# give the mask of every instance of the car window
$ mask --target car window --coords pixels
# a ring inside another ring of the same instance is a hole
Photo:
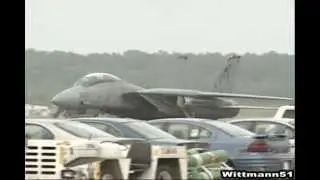
[[[252,127],[254,123],[252,122],[233,122],[235,123],[230,123],[236,125],[247,130],[252,131],[253,131]]]
[[[189,135],[189,139],[195,139],[208,138],[212,136],[212,132],[204,128],[197,126],[189,125],[190,130]]]
[[[212,135],[212,131],[206,130],[208,129],[200,128],[200,131],[199,138],[208,138],[212,137],[213,133]]]
[[[50,140],[54,139],[54,135],[46,128],[40,125],[32,124],[27,124],[26,127],[26,132],[28,139],[36,139],[41,140],[39,139],[46,140]]]
[[[59,122],[53,123],[56,127],[77,137],[88,139],[94,138],[105,137],[114,137],[114,136],[98,129],[89,125],[81,123],[69,121],[65,121],[67,122]]]
[[[190,131],[188,134],[188,138],[193,139],[198,139],[199,137],[200,132],[200,128],[195,126],[191,127],[189,125]]]
[[[284,125],[276,123],[270,122],[257,122],[255,128],[255,133],[260,134],[285,134],[289,133],[285,131],[287,131],[287,127]]]
[[[152,126],[157,127],[155,128],[163,129],[163,124],[159,123],[159,124],[152,123]]]
[[[287,138],[294,138],[295,134],[294,130],[284,125],[275,123],[271,123],[271,125],[270,123],[266,130],[266,134],[283,134],[287,136],[289,137]]]
[[[204,128],[197,126],[196,126],[189,124],[181,124],[178,123],[174,124],[170,124],[168,130],[169,133],[180,139],[193,139],[208,138],[212,136],[212,132]]]
[[[256,122],[255,128],[254,126],[253,132],[257,134],[266,134],[269,128],[270,129],[275,125],[273,125],[269,123],[262,122],[258,122],[257,124]]]
[[[141,136],[146,139],[177,139],[169,133],[166,132],[152,125],[142,121],[132,121],[134,122],[129,122],[125,123],[127,127]]]
[[[81,122],[87,124],[96,128],[105,132],[107,131],[108,127],[108,126],[102,123],[87,122]]]
[[[286,110],[284,113],[283,118],[290,118],[295,119],[295,110]]]
[[[117,137],[122,137],[123,136],[121,132],[119,131],[121,130],[119,130],[115,127],[111,125],[105,124],[107,129],[106,128],[106,132],[113,135]]]
[[[211,124],[216,128],[231,136],[235,137],[240,136],[250,136],[254,135],[254,133],[250,131],[240,127],[233,124],[223,122],[213,121],[206,121],[206,123]]]
[[[102,123],[90,122],[85,122],[85,123],[98,129],[108,133],[117,137],[121,137],[122,135],[119,130],[114,127],[111,125],[106,124]]]
[[[289,137],[287,138],[294,139],[295,137],[295,131],[291,130],[293,129],[287,128],[285,130],[285,134]]]
[[[189,137],[189,128],[188,124],[170,124],[168,128],[168,132],[174,136],[180,139],[188,139]]]

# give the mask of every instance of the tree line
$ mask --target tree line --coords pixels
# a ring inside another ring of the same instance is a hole
[[[69,52],[57,51],[48,52],[29,49],[26,50],[25,69],[26,74],[25,87],[25,98],[26,103],[43,105],[48,105],[51,97],[60,91],[70,86],[78,79],[86,74],[94,72],[105,72],[110,73],[135,84],[148,88],[154,87],[173,88],[182,88],[195,89],[207,91],[214,91],[214,82],[225,66],[227,58],[230,54],[212,53],[183,53],[160,51],[153,53],[149,53],[137,50],[129,50],[123,53],[95,53],[84,55]],[[264,95],[294,97],[294,66],[295,64],[294,55],[282,54],[272,51],[262,54],[247,53],[243,55],[239,63],[230,75],[229,80],[224,90],[225,92],[246,93]]]

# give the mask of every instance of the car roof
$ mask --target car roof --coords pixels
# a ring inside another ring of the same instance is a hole
[[[230,122],[239,121],[274,121],[287,122],[294,121],[294,119],[288,118],[281,118],[267,117],[269,118],[263,117],[253,117],[249,118],[245,118],[229,119],[222,119],[222,121]]]
[[[106,117],[84,117],[80,118],[72,118],[68,120],[89,120],[102,121],[117,122],[122,123],[133,122],[140,121],[142,120],[138,120],[129,118],[122,118]]]
[[[226,123],[221,121],[208,119],[196,118],[165,118],[163,119],[158,119],[147,121],[151,123],[154,122],[154,123],[159,122],[166,122],[178,120],[179,121],[189,122],[202,123],[206,123],[207,125],[207,123],[215,125],[213,124],[224,124]]]
[[[26,123],[31,122],[39,122],[39,123],[43,122],[48,123],[60,122],[64,122],[67,120],[63,119],[55,119],[51,118],[53,119],[49,118],[48,119],[46,118],[26,118],[25,121]]]
[[[166,122],[178,120],[180,121],[191,122],[201,123],[214,125],[225,124],[225,123],[229,124],[233,122],[244,121],[250,121],[257,120],[275,122],[287,125],[287,126],[294,127],[289,123],[288,122],[292,121],[295,119],[285,118],[280,119],[268,118],[261,118],[257,117],[259,118],[247,118],[235,119],[213,120],[209,119],[193,118],[173,118],[157,119],[149,121],[147,121],[151,123],[149,124],[155,123]]]
[[[158,122],[169,121],[173,121],[177,120],[181,121],[180,120],[192,122],[199,122],[204,121],[204,119],[198,118],[164,118],[160,119],[154,119],[147,122]]]
[[[279,109],[282,108],[280,109],[294,110],[295,110],[295,106],[293,105],[283,105],[285,106],[280,106]]]
[[[256,117],[258,118],[248,118],[234,119],[227,121],[224,122],[231,123],[245,121],[258,121],[275,122],[281,124],[287,125],[288,126],[293,127],[295,126],[289,123],[295,120],[294,119],[286,118],[262,118]]]

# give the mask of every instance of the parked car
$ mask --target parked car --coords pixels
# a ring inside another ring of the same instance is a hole
[[[242,119],[236,119],[226,120],[224,121],[241,127],[257,134],[265,134],[269,135],[280,134],[286,135],[289,139],[289,140],[291,147],[291,152],[294,153],[295,147],[295,132],[294,119],[286,118],[277,118],[279,119],[271,118],[262,118],[256,117],[258,118]]]
[[[66,120],[48,119],[27,119],[25,125],[26,131],[26,135],[29,140],[74,140],[102,138],[114,138],[114,136],[87,125],[84,125],[80,123],[65,121]]]
[[[52,154],[51,149],[50,153],[34,153],[35,149],[40,152],[45,148],[38,148],[34,145],[40,142],[74,141],[81,142],[85,142],[82,140],[87,140],[100,141],[99,145],[103,143],[108,144],[104,147],[110,151],[104,155],[110,154],[115,156],[120,152],[116,149],[124,149],[125,152],[118,158],[130,158],[132,163],[128,165],[133,169],[137,169],[135,165],[150,165],[150,157],[146,156],[150,153],[150,144],[141,138],[119,138],[97,129],[91,126],[81,123],[63,120],[53,119],[26,119],[25,127],[26,131],[26,147],[32,152],[26,153],[26,174],[37,177],[38,178],[34,172],[41,171],[41,168],[34,165],[34,159],[44,159],[44,156],[49,156],[45,154]],[[118,170],[112,171],[108,168],[104,168],[111,166],[105,161],[101,161],[100,168],[101,168],[100,179],[108,177],[118,177]],[[84,161],[88,161],[89,164],[93,158],[80,158],[76,161],[71,161],[75,164],[83,164]],[[48,171],[51,170],[55,175],[60,173],[61,165],[58,171],[55,165],[50,168],[44,169]],[[47,165],[56,164],[56,161],[49,161],[52,163]],[[33,146],[28,146],[29,142],[33,142]],[[53,179],[57,179],[57,177],[53,175]],[[49,159],[55,157],[50,155]],[[128,150],[127,145],[131,145]],[[111,162],[114,164],[117,162],[113,161]],[[90,174],[89,177],[94,176]],[[55,152],[55,156],[58,156]]]
[[[259,136],[247,130],[232,124],[224,122],[205,119],[189,118],[171,118],[167,119],[162,119],[147,121],[152,125],[172,134],[181,139],[192,140],[197,140],[200,142],[206,142],[210,143],[210,149],[223,149],[227,151],[229,156],[228,166],[229,165],[236,169],[247,170],[269,170],[292,169],[294,168],[294,156],[289,151],[290,148],[288,140],[284,137],[272,137],[260,135]]]
[[[172,135],[147,123],[148,122],[133,119],[123,118],[100,117],[90,118],[84,117],[82,118],[78,118],[70,119],[71,121],[75,121],[87,124],[92,126],[103,131],[118,137],[137,138],[142,138],[146,140],[153,145],[181,145],[181,146],[185,145],[189,148],[202,148],[206,149],[209,148],[209,143],[205,142],[201,142],[189,140],[183,140],[179,139]]]
[[[274,117],[275,119],[286,118],[291,119],[295,119],[295,106],[291,105],[288,105],[284,106],[280,106],[277,111]]]

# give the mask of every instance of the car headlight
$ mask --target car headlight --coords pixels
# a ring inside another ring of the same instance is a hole
[[[66,170],[62,170],[61,173],[61,178],[64,179],[74,179],[76,175],[76,171],[69,169],[64,169]]]

